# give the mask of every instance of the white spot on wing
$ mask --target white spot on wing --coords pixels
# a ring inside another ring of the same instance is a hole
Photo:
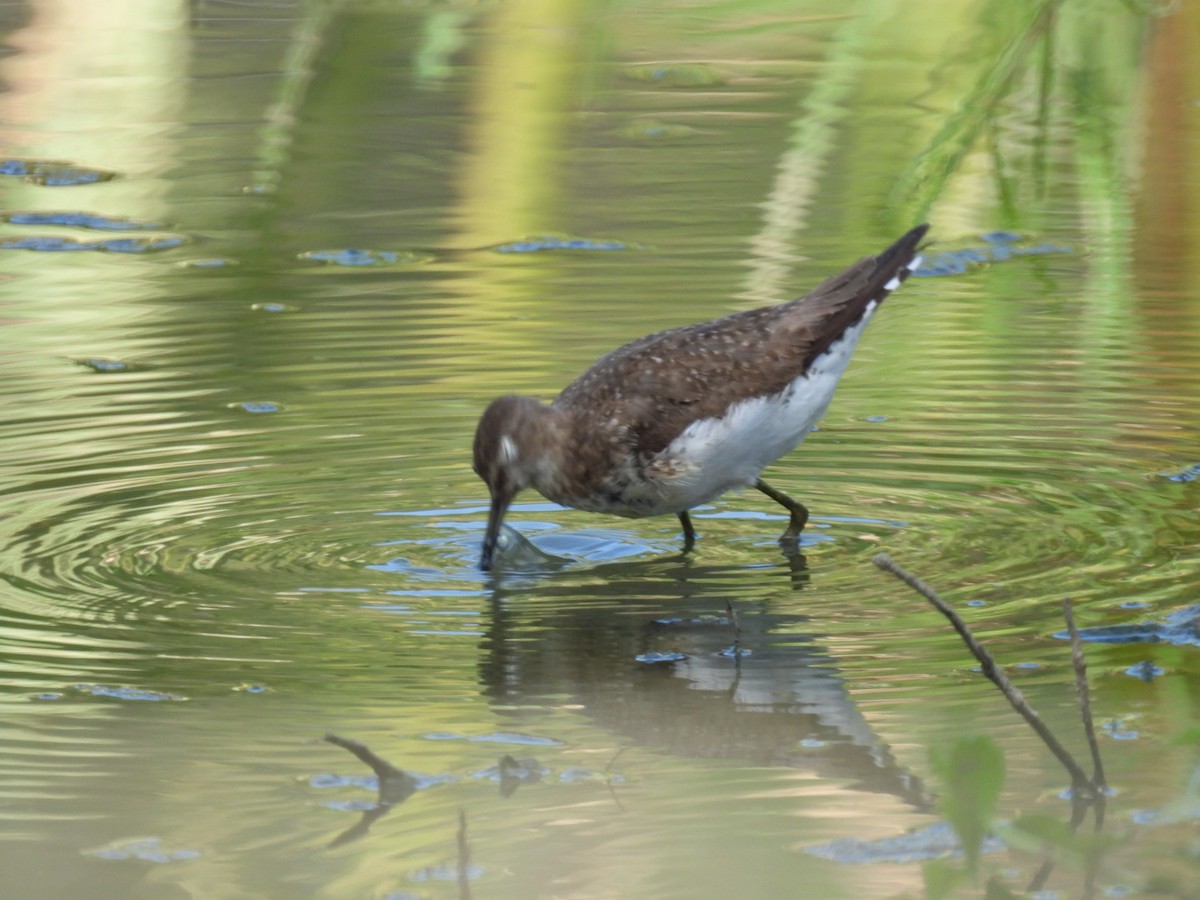
[[[507,435],[503,435],[500,440],[499,445],[499,453],[501,465],[510,465],[516,462],[519,455],[515,444],[511,438]]]
[[[923,257],[918,253],[902,270],[903,276],[911,275],[921,265]],[[884,286],[885,290],[891,292],[899,288],[902,283],[902,276],[899,272],[886,282]]]

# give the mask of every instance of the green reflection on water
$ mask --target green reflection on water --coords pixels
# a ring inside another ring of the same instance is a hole
[[[1055,726],[1075,727],[1055,609],[1063,593],[1076,597],[1083,625],[1116,624],[1195,601],[1195,486],[1158,477],[1199,461],[1194,406],[1200,387],[1196,118],[1184,114],[1197,58],[1179,53],[1193,10],[1139,20],[1125,7],[1027,3],[646,6],[548,1],[462,9],[381,4],[199,5],[130,3],[98,20],[5,8],[0,117],[7,155],[115,170],[112,182],[59,188],[0,178],[5,210],[77,210],[164,224],[194,243],[154,257],[3,251],[4,366],[0,629],[7,736],[0,865],[26,896],[163,896],[185,884],[211,896],[454,894],[453,882],[411,880],[455,858],[457,809],[467,809],[481,895],[674,895],[865,896],[920,888],[917,866],[843,868],[797,851],[842,836],[878,837],[928,822],[926,752],[972,721],[1014,760],[1001,810],[1060,788],[1060,773],[969,673],[962,651],[926,610],[881,582],[867,562],[881,546],[961,603],[1007,663],[1038,662],[1021,684]],[[680,560],[677,522],[604,519],[524,500],[511,522],[545,552],[581,560],[561,572],[490,581],[475,570],[485,494],[468,463],[473,420],[490,397],[512,390],[551,396],[601,353],[648,331],[788,298],[884,243],[927,208],[942,248],[968,246],[996,227],[1079,248],[1073,254],[1015,259],[951,278],[913,279],[876,319],[819,433],[772,472],[815,513],[804,567],[779,558],[769,504],[748,493],[697,513],[699,553]],[[1185,778],[1189,757],[1161,743],[1188,717],[1196,664],[1186,646],[1089,647],[1101,717],[1138,716],[1141,740],[1113,743],[1108,767],[1130,808],[1161,806]],[[310,777],[367,774],[346,752],[318,741],[329,730],[361,741],[403,769],[458,779],[420,791],[337,853],[323,848],[357,819]],[[349,247],[415,255],[420,267],[307,269],[296,256]],[[552,774],[504,799],[479,772],[508,752],[532,756]],[[82,856],[138,837],[201,854],[159,866]],[[480,249],[543,233],[636,247],[502,254]],[[529,749],[468,738],[520,731],[559,743]],[[727,603],[739,610],[749,657],[733,665]],[[1146,657],[1170,671],[1149,685],[1119,674]],[[633,661],[647,651],[682,651],[688,661],[661,669]],[[120,687],[188,697],[175,705],[121,699]],[[235,267],[180,268],[194,257],[230,258]],[[1121,864],[1142,866],[1138,833]]]

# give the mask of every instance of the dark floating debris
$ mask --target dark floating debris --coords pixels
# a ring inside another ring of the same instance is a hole
[[[640,249],[638,245],[616,240],[603,240],[548,234],[531,236],[511,242],[500,244],[485,248],[494,252],[505,253],[529,253],[549,251],[576,250],[589,251],[614,251]]]
[[[1195,481],[1200,477],[1200,462],[1186,467],[1177,472],[1171,473],[1160,473],[1160,477],[1164,478],[1169,481],[1180,483]]]
[[[1006,231],[996,231],[979,236],[985,245],[942,252],[928,256],[920,268],[916,269],[912,274],[919,277],[934,277],[964,274],[972,268],[991,263],[1007,261],[1017,257],[1056,254],[1072,254],[1076,249],[1068,245],[1048,243],[1028,244],[1022,235]]]
[[[725,84],[725,78],[715,69],[705,64],[651,64],[633,66],[626,70],[627,76],[634,80],[672,88],[692,88],[715,87]]]
[[[474,773],[472,778],[491,780],[499,783],[500,795],[506,798],[510,796],[523,784],[534,784],[540,782],[543,777],[550,774],[550,770],[541,766],[538,760],[531,758],[516,759],[506,753],[499,760],[498,764]]]
[[[1193,605],[1177,610],[1170,614],[1161,622],[1148,622],[1129,625],[1104,626],[1080,629],[1079,635],[1082,640],[1103,643],[1131,643],[1140,642],[1200,646],[1200,605]],[[1068,632],[1057,632],[1054,637],[1062,639],[1070,638]]]
[[[8,238],[0,238],[0,250],[27,250],[45,252],[97,251],[119,253],[150,253],[173,249],[188,243],[190,239],[181,235],[168,235],[154,238],[118,238],[96,241],[81,241],[71,238],[55,236],[19,236]]]
[[[42,226],[57,226],[106,231],[149,231],[162,230],[164,225],[136,220],[124,217],[115,217],[80,211],[0,211],[0,221],[15,225]]]
[[[342,249],[316,250],[303,252],[297,255],[301,261],[325,265],[347,267],[394,267],[412,265],[428,262],[434,258],[433,254],[422,251],[404,250],[381,250],[346,248]]]
[[[682,661],[688,659],[687,655],[678,651],[652,651],[635,656],[635,660],[640,663],[649,664],[668,663]]]
[[[0,175],[6,175],[20,177],[31,183],[47,186],[71,186],[109,181],[117,177],[117,173],[62,161],[9,158],[0,160]]]
[[[324,740],[346,750],[371,768],[374,776],[346,776],[328,775],[314,776],[308,781],[312,787],[323,788],[354,786],[377,791],[375,803],[353,801],[337,804],[325,804],[330,807],[361,812],[360,819],[329,842],[328,847],[337,847],[365,836],[374,822],[405,801],[419,789],[457,780],[449,776],[422,776],[402,770],[381,757],[360,742],[330,733],[325,735]]]
[[[1165,669],[1157,665],[1151,660],[1144,660],[1124,670],[1124,674],[1137,678],[1143,681],[1149,682],[1166,673]]]
[[[130,363],[116,359],[100,357],[91,357],[87,358],[72,358],[71,362],[99,373],[114,373],[131,371],[133,367]]]
[[[75,690],[96,696],[128,701],[146,701],[150,702],[167,701],[182,701],[187,699],[181,695],[138,688],[92,684],[76,684],[71,686]]]

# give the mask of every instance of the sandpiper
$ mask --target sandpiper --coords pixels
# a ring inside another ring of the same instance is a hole
[[[549,500],[577,509],[634,517],[675,513],[682,525],[685,551],[692,549],[696,535],[688,511],[736,488],[753,486],[789,511],[789,524],[779,543],[794,549],[809,514],[803,505],[762,481],[760,470],[800,444],[825,411],[867,322],[883,300],[919,266],[918,245],[929,226],[920,224],[878,256],[864,258],[799,299],[644,336],[604,356],[547,404],[528,396],[507,395],[492,401],[481,417],[474,440],[474,471],[488,484],[491,500],[480,565],[490,569],[505,513],[517,492],[531,486]]]

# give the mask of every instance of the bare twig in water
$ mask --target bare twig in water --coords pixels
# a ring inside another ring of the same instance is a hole
[[[381,782],[387,779],[406,778],[405,773],[377,755],[362,743],[351,739],[343,738],[335,734],[330,733],[325,736],[325,741],[344,748],[353,754],[372,769]]]
[[[1072,605],[1069,598],[1063,598],[1063,614],[1071,641],[1073,666],[1075,671],[1077,693],[1085,732],[1093,762],[1093,772],[1091,783],[1096,790],[1099,797],[1103,797],[1107,789],[1107,784],[1092,715],[1086,665],[1079,633],[1074,618]],[[1098,813],[1097,822],[1098,828],[1102,821],[1102,813]]]
[[[342,833],[328,845],[334,847],[356,840],[366,835],[374,821],[386,814],[395,806],[403,802],[416,791],[416,780],[406,773],[380,757],[360,742],[330,733],[325,736],[326,741],[346,749],[370,767],[376,775],[378,787],[376,805],[362,812],[359,822]]]
[[[964,621],[931,587],[898,565],[886,554],[880,553],[873,558],[874,565],[896,577],[924,597],[948,619],[968,648],[980,663],[983,674],[997,687],[1013,707],[1028,723],[1069,773],[1076,797],[1085,793],[1091,800],[1102,796],[1102,792],[1093,784],[1073,757],[1056,738],[1033,708],[997,665],[993,657],[975,638]]]
[[[610,773],[614,764],[618,758],[628,750],[629,746],[620,747],[609,761],[604,770],[606,774]]]
[[[627,812],[619,797],[614,786],[612,768],[616,760],[630,747],[626,746],[620,748],[609,761],[604,770],[605,776],[605,782],[611,796],[617,806],[619,811],[623,813]]]

